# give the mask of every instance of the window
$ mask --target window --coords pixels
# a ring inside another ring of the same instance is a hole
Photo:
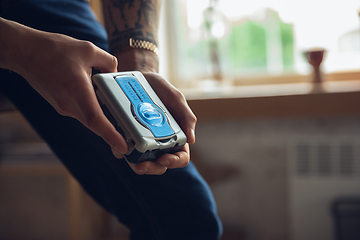
[[[271,83],[274,79],[281,78],[293,79],[293,77],[311,74],[311,68],[303,52],[316,47],[324,48],[326,52],[322,66],[324,73],[360,70],[360,55],[359,4],[358,0],[329,1],[323,0],[254,0],[250,1],[232,0],[174,0],[172,1],[163,1],[163,40],[160,44],[160,49],[167,60],[162,60],[161,69],[177,87],[184,88],[199,87],[201,82],[218,82],[234,84],[250,84],[260,82],[264,84]]]

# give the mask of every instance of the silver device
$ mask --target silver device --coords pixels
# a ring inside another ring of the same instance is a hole
[[[93,75],[92,80],[98,100],[105,114],[109,120],[123,136],[128,145],[128,151],[124,157],[130,162],[135,163],[149,160],[153,161],[157,159],[162,155],[166,153],[173,153],[179,151],[185,144],[187,140],[186,136],[170,113],[141,73],[136,71],[125,72],[98,74]]]

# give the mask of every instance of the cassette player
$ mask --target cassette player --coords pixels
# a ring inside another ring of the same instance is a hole
[[[96,94],[104,113],[110,121],[122,135],[128,144],[128,151],[124,157],[130,162],[135,163],[149,160],[152,161],[157,159],[162,155],[166,153],[173,153],[179,151],[187,141],[186,136],[170,113],[167,109],[141,73],[136,71],[131,72],[123,72],[115,73],[95,74],[92,79]]]

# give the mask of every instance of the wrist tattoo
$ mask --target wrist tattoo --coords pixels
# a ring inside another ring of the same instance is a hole
[[[158,20],[158,9],[152,1],[148,0],[110,0],[107,10],[108,12],[108,18],[111,29],[109,33],[108,32],[110,41],[109,44],[111,52],[115,52],[121,47],[121,43],[131,38],[144,40],[152,43],[157,45],[157,41],[156,36]]]

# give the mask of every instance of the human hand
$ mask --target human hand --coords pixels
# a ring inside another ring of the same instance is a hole
[[[189,163],[190,157],[189,144],[195,143],[195,130],[196,118],[187,104],[186,100],[179,90],[178,90],[157,73],[158,63],[157,56],[153,53],[146,50],[132,49],[117,55],[119,64],[118,67],[118,71],[127,71],[134,70],[141,71],[144,76],[175,119],[186,135],[187,137],[187,142],[181,151],[171,154],[165,154],[155,161],[147,161],[135,164],[129,163],[130,167],[138,174],[153,174],[160,175],[166,172],[167,168],[180,168],[184,167]],[[114,155],[120,158],[123,155]]]
[[[18,73],[23,76],[36,91],[40,94],[62,115],[75,118],[92,131],[104,139],[111,147],[116,157],[122,157],[127,151],[127,145],[124,139],[104,115],[98,103],[91,81],[92,66],[103,72],[129,71],[134,70],[142,72],[186,134],[190,144],[195,142],[194,130],[196,122],[196,118],[188,106],[182,94],[158,74],[154,73],[158,71],[158,57],[153,53],[146,50],[129,50],[122,54],[118,54],[116,58],[95,46],[89,42],[77,40],[63,35],[38,31],[10,21],[0,18],[0,26],[7,34],[0,37],[1,46],[0,67],[6,68]],[[128,163],[137,174],[162,174],[169,168],[177,168],[186,166],[189,162],[190,156],[188,143],[180,151],[173,154],[165,154],[154,162],[147,161],[135,164]],[[117,68],[117,59],[120,64]]]
[[[5,67],[18,73],[23,76],[36,91],[40,94],[54,107],[56,111],[62,115],[75,118],[92,131],[104,139],[111,147],[115,153],[125,153],[127,150],[127,144],[120,134],[108,120],[103,113],[97,100],[91,80],[92,66],[103,72],[113,72],[117,71],[117,59],[89,42],[79,40],[59,34],[48,33],[31,29],[16,23],[7,22],[3,21],[4,26],[8,27],[9,37],[7,44],[11,46],[12,42],[18,48],[7,55]],[[22,42],[17,42],[19,38]]]

